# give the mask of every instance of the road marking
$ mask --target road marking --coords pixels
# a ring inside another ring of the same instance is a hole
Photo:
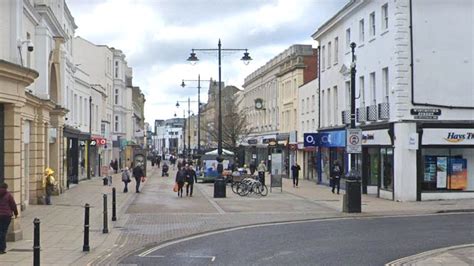
[[[225,214],[225,211],[214,201],[204,192],[203,191],[200,186],[201,185],[197,185],[197,187],[200,191],[201,193],[218,212],[220,214]]]
[[[428,214],[414,214],[402,215],[380,216],[355,216],[337,217],[323,218],[294,221],[274,222],[270,223],[256,224],[218,230],[201,234],[179,239],[167,242],[149,249],[137,255],[139,257],[145,257],[154,252],[169,246],[181,243],[187,241],[209,236],[217,234],[231,232],[244,229],[263,227],[270,226],[292,224],[297,224],[315,222],[322,222],[344,220],[380,219],[385,218],[395,218],[418,217],[430,216],[449,215],[472,215],[472,213],[461,213],[443,214],[432,213]]]
[[[174,256],[167,256],[169,257],[189,258],[206,259],[210,259],[212,263],[213,262],[214,262],[216,258],[216,256],[210,256],[192,255],[188,256],[184,255],[176,255]],[[147,255],[146,258],[165,258],[166,256],[164,255]]]
[[[409,264],[415,262],[416,265],[416,260],[418,260],[422,259],[426,257],[432,257],[436,256],[436,254],[448,252],[448,251],[457,249],[474,247],[474,244],[463,244],[465,245],[460,245],[441,248],[428,251],[409,256],[392,261],[384,265],[389,266],[393,266]]]

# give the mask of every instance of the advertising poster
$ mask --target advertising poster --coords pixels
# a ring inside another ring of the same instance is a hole
[[[451,167],[450,172],[449,189],[455,189],[462,190],[466,189],[467,185],[467,160],[462,158],[451,158],[450,163]]]
[[[425,156],[425,162],[424,181],[427,182],[435,182],[436,180],[436,171],[437,163],[436,156]]]
[[[437,157],[436,172],[436,187],[439,188],[446,188],[447,174],[447,166],[448,168],[447,161],[447,157]]]

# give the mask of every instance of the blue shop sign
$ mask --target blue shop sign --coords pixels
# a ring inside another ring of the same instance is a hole
[[[323,147],[345,147],[346,145],[346,131],[344,130],[340,130],[338,131],[322,132],[318,133],[318,138],[317,140],[318,146]]]
[[[304,147],[315,147],[317,146],[318,134],[319,133],[304,133]]]

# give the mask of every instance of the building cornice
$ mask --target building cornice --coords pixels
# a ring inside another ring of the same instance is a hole
[[[53,35],[55,36],[59,36],[64,38],[68,36],[67,35],[53,12],[49,6],[43,5],[35,5],[35,9],[45,20],[52,30]]]
[[[34,10],[34,8],[28,0],[23,0],[23,12],[35,25],[35,26],[39,25],[40,17],[38,13]]]
[[[347,4],[332,17],[318,28],[316,32],[311,35],[314,40],[315,38],[315,40],[319,38],[336,24],[340,22],[344,17],[354,9],[367,0],[350,0]]]
[[[72,25],[74,30],[75,30],[79,27],[75,24],[75,20],[70,11],[68,7],[67,3],[64,3],[64,11],[66,15],[70,21]]]
[[[40,74],[36,71],[32,69],[28,68],[0,59],[0,77],[10,79],[20,83],[26,87],[27,86],[31,85],[34,81],[39,75]]]

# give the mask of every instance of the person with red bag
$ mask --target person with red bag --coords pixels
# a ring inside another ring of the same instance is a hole
[[[186,177],[187,172],[186,171],[184,168],[185,167],[180,167],[176,175],[175,181],[178,186],[178,197],[182,197],[183,192],[183,188]]]
[[[136,193],[140,193],[139,189],[140,185],[140,182],[144,181],[144,177],[145,175],[141,166],[139,165],[138,165],[133,168],[133,175],[136,181]]]

